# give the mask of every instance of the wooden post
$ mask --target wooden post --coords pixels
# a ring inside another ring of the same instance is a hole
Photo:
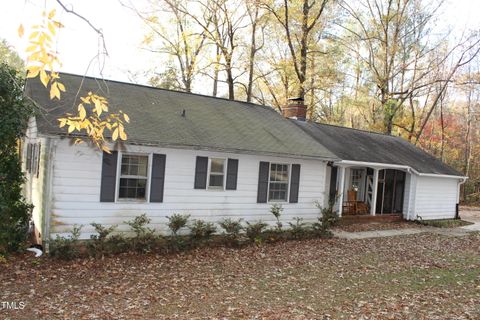
[[[338,201],[339,205],[338,214],[340,218],[342,216],[343,204],[344,195],[345,175],[345,167],[341,166],[343,167],[339,167],[340,171],[339,179],[339,196]]]
[[[374,168],[373,184],[372,197],[371,203],[370,214],[374,216],[375,215],[377,199],[378,191],[378,186],[379,170],[381,169]]]

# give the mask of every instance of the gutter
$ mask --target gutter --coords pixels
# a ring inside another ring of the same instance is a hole
[[[371,167],[375,168],[386,169],[392,168],[397,169],[403,169],[410,173],[420,176],[426,177],[445,178],[460,179],[464,181],[469,178],[464,176],[450,175],[443,174],[425,173],[421,173],[410,166],[393,164],[380,163],[370,162],[354,161],[346,160],[342,160],[336,163],[341,166],[344,165],[358,165]]]
[[[182,144],[156,143],[147,142],[136,140],[126,140],[125,145],[139,146],[163,148],[169,149],[192,150],[214,152],[229,153],[234,154],[259,155],[282,158],[304,159],[309,160],[332,161],[338,161],[341,159],[329,156],[309,155],[280,153],[267,151],[260,151],[240,149],[230,148],[216,147]],[[39,133],[39,136],[52,138],[53,139],[58,138],[62,139],[63,138],[71,139],[77,137],[86,137],[82,135],[52,134],[45,134]],[[113,149],[116,143],[109,143],[108,145]]]

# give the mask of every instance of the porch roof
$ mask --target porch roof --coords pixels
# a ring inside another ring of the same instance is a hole
[[[394,136],[361,130],[337,126],[305,121],[300,121],[292,120],[301,128],[341,159],[343,160],[407,166],[422,174],[433,174],[455,176],[464,176],[462,174],[428,153],[415,146],[402,138]]]

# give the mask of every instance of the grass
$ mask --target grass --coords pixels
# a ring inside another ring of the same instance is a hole
[[[336,319],[340,318],[405,319],[480,319],[480,250],[480,234],[461,237],[448,237],[436,234],[420,234],[408,236],[355,240],[331,239],[316,239],[282,242],[234,249],[224,248],[205,248],[173,255],[146,255],[128,254],[100,259],[88,259],[65,262],[42,258],[38,267],[30,256],[20,256],[0,269],[0,290],[3,301],[25,301],[25,310],[0,310],[0,318],[25,318],[52,319],[77,318],[114,318],[118,319],[147,318],[165,319],[170,318],[189,319],[193,318],[272,319]]]

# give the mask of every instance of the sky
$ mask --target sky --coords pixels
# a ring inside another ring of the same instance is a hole
[[[102,65],[95,58],[98,51],[98,38],[96,34],[87,24],[76,17],[61,10],[54,0],[0,0],[0,39],[4,39],[25,59],[26,37],[20,39],[17,31],[20,24],[24,25],[28,36],[28,29],[31,25],[39,22],[43,10],[49,11],[53,8],[57,8],[57,16],[65,26],[58,35],[57,48],[62,64],[60,71],[95,76],[103,75],[104,78],[124,81],[145,83],[147,79],[140,77],[132,79],[131,74],[140,74],[150,69],[157,64],[162,63],[162,58],[141,49],[141,42],[147,30],[143,22],[129,9],[122,5],[120,0],[63,0],[65,4],[90,20],[96,27],[101,28],[105,36],[106,44],[109,55]],[[454,34],[458,35],[466,28],[480,30],[480,0],[447,0],[442,10],[442,28],[452,28]],[[125,3],[134,3],[138,7],[142,7],[145,0],[121,0]]]

